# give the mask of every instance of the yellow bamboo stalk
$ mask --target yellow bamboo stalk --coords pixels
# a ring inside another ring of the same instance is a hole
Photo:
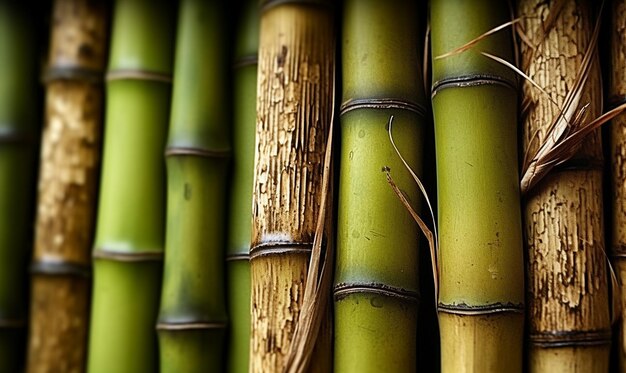
[[[256,147],[253,198],[253,216],[251,250],[251,286],[252,300],[250,366],[251,372],[280,372],[284,369],[294,330],[301,308],[307,270],[320,204],[323,162],[332,109],[334,50],[333,10],[327,0],[310,1],[262,1],[258,66]],[[322,371],[328,371],[331,362],[329,345],[324,345],[312,363]]]
[[[596,131],[586,139],[576,156],[564,164],[555,168],[528,193],[525,206],[526,247],[528,256],[527,280],[529,332],[529,371],[534,372],[607,372],[609,362],[610,330],[608,288],[606,258],[604,252],[602,196],[602,149],[600,132]],[[569,0],[561,3],[554,1],[527,0],[519,3],[519,16],[523,17],[522,26],[526,41],[521,44],[522,69],[538,84],[547,91],[556,103],[528,83],[524,83],[523,141],[531,155],[546,138],[547,129],[558,114],[567,93],[576,78],[591,39],[595,19],[590,2]],[[588,104],[586,121],[597,117],[601,111],[602,93],[598,61],[595,57],[578,107]]]

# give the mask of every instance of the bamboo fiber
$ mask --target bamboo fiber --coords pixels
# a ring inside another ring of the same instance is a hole
[[[254,168],[254,157],[256,110],[256,95],[259,31],[259,8],[257,0],[246,0],[238,2],[237,27],[234,55],[233,81],[233,155],[228,245],[226,257],[229,322],[229,337],[227,361],[227,370],[232,373],[247,372],[249,367],[250,327],[250,271],[249,256],[252,220],[251,215],[252,191]]]
[[[513,48],[511,33],[499,32],[483,39],[465,52],[433,60],[433,78],[432,99],[435,129],[437,168],[440,255],[439,260],[440,277],[439,312],[442,372],[522,372],[524,281],[519,188],[519,174],[517,168],[516,123],[517,92],[515,75],[510,69],[480,54],[487,52],[511,61]],[[432,56],[436,57],[448,53],[507,21],[509,14],[506,2],[480,0],[444,0],[431,3]]]
[[[600,131],[595,131],[583,144],[576,156],[550,173],[527,195],[525,203],[525,224],[528,266],[529,372],[607,372],[609,362],[610,326],[606,260],[604,252],[602,197],[602,154]],[[522,69],[556,101],[556,106],[542,92],[524,83],[523,147],[532,153],[545,140],[547,128],[558,114],[568,90],[576,79],[591,38],[595,20],[590,2],[580,1],[551,2],[533,1],[521,1],[518,7],[519,15],[523,16],[522,31],[529,44],[521,43]],[[595,57],[578,108],[588,104],[586,120],[590,120],[600,115],[602,98],[599,65]],[[552,27],[546,27],[547,18]]]
[[[337,260],[335,276],[335,340],[334,367],[336,372],[379,372],[386,371],[409,372],[416,371],[418,287],[418,230],[410,215],[388,184],[384,171],[389,171],[398,186],[415,205],[420,199],[418,188],[393,148],[388,136],[389,120],[393,115],[393,136],[402,155],[416,172],[420,173],[424,119],[426,111],[418,48],[421,39],[415,19],[419,16],[416,2],[408,0],[381,1],[371,0],[348,0],[344,2],[342,44],[343,96],[341,110],[341,159],[339,189]]]
[[[27,372],[81,372],[85,369],[90,283],[89,277],[100,159],[101,125],[103,102],[103,80],[107,41],[107,10],[103,1],[57,0],[54,4],[48,66],[45,76],[46,92],[46,117],[42,142],[34,256],[31,270],[33,274]]]
[[[34,200],[34,142],[37,137],[37,124],[36,108],[38,104],[35,81],[37,77],[35,48],[33,33],[34,23],[27,2],[16,2],[2,1],[0,5],[0,372],[14,373],[24,369],[25,328],[27,321],[27,263],[30,251],[31,211]]]
[[[611,214],[612,218],[611,241],[611,250],[612,264],[620,285],[619,292],[612,293],[614,297],[618,297],[621,304],[621,313],[618,326],[619,330],[616,349],[618,356],[619,368],[621,372],[626,371],[626,318],[624,314],[626,310],[626,177],[626,114],[622,114],[613,120],[610,126],[610,147],[612,179],[612,199]],[[609,82],[608,90],[609,94],[608,106],[613,107],[626,102],[626,1],[618,0],[612,2],[611,17],[611,46]]]
[[[323,161],[332,112],[334,53],[333,10],[328,1],[263,1],[260,25],[255,167],[253,194],[253,214],[251,252],[252,305],[250,367],[251,372],[281,372],[285,367],[285,360],[300,311],[308,265],[321,201]],[[328,371],[330,360],[329,345],[319,349],[312,362],[317,370]],[[323,335],[318,341],[318,347],[325,342]]]
[[[227,96],[229,57],[226,48],[224,26],[225,12],[218,2],[199,0],[184,0],[180,2],[176,48],[170,131],[166,151],[167,175],[167,215],[164,277],[158,325],[161,372],[218,372],[223,370],[223,347],[226,324],[226,310],[224,284],[224,261],[226,205],[227,165],[230,149]]]
[[[169,113],[173,48],[174,13],[169,3],[144,0],[119,0],[114,7],[110,54],[107,76],[104,152],[98,215],[94,252],[94,280],[89,347],[88,370],[93,373],[104,372],[153,372],[157,370],[157,337],[155,327],[158,312],[164,239],[165,185],[164,151]]]

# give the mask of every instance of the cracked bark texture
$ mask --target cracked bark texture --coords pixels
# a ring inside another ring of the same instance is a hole
[[[602,153],[600,132],[596,131],[586,139],[573,160],[555,169],[527,195],[525,207],[525,229],[528,258],[527,266],[528,316],[530,337],[529,362],[530,371],[563,372],[604,372],[608,370],[610,330],[607,266],[604,252],[602,190]],[[557,1],[530,0],[519,2],[519,16],[526,16],[522,22],[523,32],[532,46],[521,41],[522,69],[537,83],[546,90],[559,106],[555,105],[537,89],[525,81],[523,89],[523,148],[534,152],[544,140],[550,123],[557,115],[567,93],[571,88],[591,38],[595,17],[589,1],[564,1],[557,15]],[[591,120],[601,114],[602,92],[598,60],[596,55],[579,107],[589,104],[586,120]]]
[[[612,121],[610,128],[610,154],[612,191],[613,195],[611,210],[612,215],[611,240],[611,249],[612,262],[620,285],[619,292],[614,296],[619,296],[621,304],[621,312],[619,326],[619,335],[617,341],[618,358],[620,371],[626,371],[626,318],[624,314],[626,307],[626,295],[624,287],[626,280],[626,114],[621,114]],[[610,108],[626,102],[626,0],[617,0],[612,3],[611,16],[611,53],[610,58],[611,68],[609,74],[609,102]]]
[[[283,370],[303,298],[309,255],[320,205],[323,160],[332,110],[334,51],[333,16],[331,7],[322,1],[303,4],[297,2],[266,4],[261,16],[258,78],[256,148],[253,199],[253,217],[251,250],[252,308],[250,369],[254,372],[278,372]],[[313,359],[315,366],[320,367],[331,361],[328,353]]]
[[[100,152],[103,100],[102,84],[96,78],[103,73],[106,55],[106,38],[107,28],[105,3],[101,1],[73,0],[57,0],[54,6],[46,94],[46,115],[42,142],[33,272],[32,299],[28,353],[28,372],[84,372],[88,323],[90,281],[85,272],[89,271],[94,227]]]

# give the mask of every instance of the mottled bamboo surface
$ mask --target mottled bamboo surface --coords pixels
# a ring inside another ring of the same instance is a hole
[[[258,65],[256,148],[253,199],[253,217],[251,250],[252,314],[250,369],[254,372],[279,372],[283,370],[302,302],[307,270],[320,204],[323,162],[332,109],[334,53],[334,29],[332,8],[320,1],[303,4],[296,2],[266,2],[262,8]],[[314,361],[314,365],[321,366],[330,362],[329,350],[321,360]]]
[[[577,154],[570,160],[554,169],[527,195],[525,207],[525,230],[528,259],[527,274],[529,348],[529,370],[533,372],[606,372],[608,368],[610,332],[607,266],[603,233],[602,145],[600,131],[595,131],[584,142]],[[573,1],[560,2],[531,0],[519,2],[519,16],[526,16],[521,23],[525,41],[521,42],[522,69],[538,84],[547,91],[556,104],[526,81],[523,88],[523,148],[533,153],[546,138],[548,128],[557,115],[576,78],[592,36],[596,18],[591,2]],[[600,77],[600,68],[596,54],[578,107],[588,104],[587,122],[600,115],[602,108],[602,89]]]
[[[103,102],[102,78],[106,59],[107,27],[107,9],[104,1],[70,0],[56,0],[53,10],[50,53],[44,80],[46,85],[46,114],[42,142],[39,180],[35,246],[32,269],[33,274],[31,316],[28,349],[28,372],[82,372],[85,368],[89,307],[91,247],[94,231],[100,152]]]

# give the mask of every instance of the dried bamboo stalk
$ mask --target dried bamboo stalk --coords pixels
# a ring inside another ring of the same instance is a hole
[[[39,193],[34,254],[32,268],[33,275],[27,372],[83,372],[85,365],[89,309],[91,247],[94,231],[100,151],[103,99],[102,79],[106,61],[107,11],[105,1],[57,0],[54,5],[48,68],[45,76],[47,89],[45,122],[42,142],[39,184]]]
[[[333,11],[327,0],[311,1],[266,1],[262,3],[258,67],[256,152],[253,197],[253,216],[251,250],[252,308],[250,366],[252,372],[279,372],[285,368],[285,359],[300,311],[308,265],[320,204],[323,162],[332,109],[334,50]],[[327,370],[330,363],[329,346],[323,345],[313,364],[322,371]],[[326,341],[323,335],[320,340]]]
[[[621,313],[618,327],[619,333],[617,341],[618,360],[620,371],[626,371],[626,318],[623,314],[626,310],[626,294],[625,290],[626,280],[626,113],[623,113],[613,120],[610,126],[610,153],[612,192],[612,204],[611,209],[612,223],[610,240],[612,265],[620,283],[619,291],[613,293],[613,297],[618,297],[621,304]],[[613,107],[626,102],[626,0],[616,0],[612,2],[611,17],[611,47],[609,81],[608,91],[609,95],[608,106]]]
[[[583,144],[575,157],[554,169],[527,194],[525,213],[526,246],[528,254],[527,274],[528,314],[530,334],[529,369],[533,372],[606,372],[608,368],[610,330],[607,267],[604,251],[602,197],[602,149],[600,131],[595,131]],[[590,2],[570,1],[566,2],[530,0],[519,2],[519,16],[523,16],[522,31],[531,45],[521,43],[522,69],[540,86],[547,91],[556,103],[526,82],[524,86],[523,141],[525,146],[532,154],[545,139],[547,129],[559,112],[569,88],[573,85],[591,39],[595,19]],[[579,107],[589,104],[586,120],[591,120],[601,113],[602,93],[598,61],[595,57],[583,91]]]

